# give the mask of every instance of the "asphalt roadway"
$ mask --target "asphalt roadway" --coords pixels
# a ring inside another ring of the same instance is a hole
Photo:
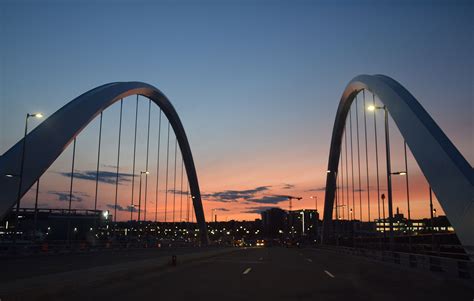
[[[237,249],[187,262],[181,262],[179,254],[177,267],[169,265],[165,268],[148,270],[107,281],[95,282],[84,284],[78,278],[73,286],[54,294],[46,294],[41,290],[28,295],[10,295],[0,296],[1,301],[8,300],[186,300],[412,300],[422,301],[447,300],[474,300],[474,286],[465,281],[449,279],[434,273],[416,270],[387,263],[383,263],[359,257],[339,254],[324,250],[312,249],[282,248],[259,248]]]

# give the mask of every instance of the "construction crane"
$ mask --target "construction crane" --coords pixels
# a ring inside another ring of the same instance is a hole
[[[288,196],[284,196],[288,198],[289,202],[289,212],[293,211],[292,210],[292,201],[293,199],[300,200],[302,199],[302,197]]]

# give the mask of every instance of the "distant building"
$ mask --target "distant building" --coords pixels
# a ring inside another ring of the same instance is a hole
[[[319,213],[317,210],[305,209],[300,210],[294,210],[289,212],[289,224],[291,228],[291,233],[289,234],[297,235],[316,236],[318,232],[319,220]]]
[[[262,219],[263,229],[265,236],[269,238],[295,237],[305,236],[310,237],[317,237],[320,227],[319,212],[316,210],[307,209],[288,211],[283,210],[279,208],[271,208],[261,213]]]
[[[67,209],[38,209],[36,212],[34,208],[20,208],[19,215],[18,229],[15,229],[15,213],[14,211],[2,221],[0,228],[0,236],[4,239],[9,239],[11,235],[15,232],[22,237],[36,237],[42,240],[67,240],[69,228],[69,239],[86,239],[100,227],[106,226],[112,218],[108,211],[95,210]]]
[[[272,208],[261,212],[263,228],[264,235],[268,237],[278,237],[286,230],[287,226],[287,212],[279,208]]]
[[[453,232],[454,230],[446,216],[442,216],[434,217],[431,221],[431,218],[417,219],[413,219],[409,221],[403,214],[399,212],[399,208],[397,208],[397,211],[393,218],[393,228],[394,232],[401,233],[409,233],[407,232],[415,233],[438,232]],[[384,219],[376,220],[376,232],[389,232],[390,229],[389,224],[389,218]]]

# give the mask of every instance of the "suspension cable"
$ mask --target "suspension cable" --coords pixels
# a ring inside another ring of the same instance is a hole
[[[367,130],[366,108],[366,101],[365,88],[363,91],[363,105],[364,111],[363,109],[364,121],[365,141],[365,145],[366,165],[366,173],[367,191],[367,195],[368,215],[368,219],[369,223],[371,221],[370,216],[370,183],[369,168],[368,151]]]
[[[189,221],[190,215],[190,207],[189,190],[189,184],[187,180],[186,182],[186,195],[187,211],[187,217],[186,219],[189,224],[190,219]]]
[[[146,153],[146,157],[145,172],[146,170],[145,177],[145,186],[144,207],[144,219],[143,219],[146,223],[147,205],[147,198],[148,192],[147,194],[148,180],[148,175],[149,169],[148,171],[149,165],[149,150],[150,130],[151,109],[151,99],[149,99],[148,114],[147,136]]]
[[[338,218],[338,208],[339,190],[339,176],[337,172],[336,177],[336,197],[334,206],[335,212],[335,219],[337,222]],[[336,225],[336,232],[337,230],[337,223]]]
[[[118,142],[117,157],[116,178],[115,196],[114,213],[114,222],[116,222],[117,214],[118,194],[119,177],[120,159],[121,139],[122,122],[123,108],[123,99],[121,99],[120,104],[120,112],[119,125]]]
[[[166,171],[165,190],[165,210],[164,221],[166,224],[167,220],[167,209],[168,191],[168,184],[169,166],[169,149],[170,131],[170,124],[168,119],[168,126],[167,145],[166,166]]]
[[[350,213],[350,209],[349,190],[349,177],[348,160],[347,141],[347,126],[345,123],[344,127],[344,131],[345,149],[345,159],[346,169],[345,167],[346,173],[346,197],[347,213],[347,217],[349,221],[351,218]]]
[[[350,108],[349,112],[350,130],[350,135],[351,157],[351,174],[352,178],[351,182],[352,190],[352,207],[353,211],[352,214],[354,220],[356,217],[355,197],[355,193],[354,174],[354,167],[353,148],[353,140],[352,121],[352,111]]]
[[[73,147],[72,162],[71,171],[70,184],[69,199],[69,203],[68,210],[69,208],[69,213],[71,212],[73,188],[74,173],[75,163],[76,145],[76,138],[74,138]]]
[[[159,187],[159,179],[160,159],[160,150],[161,130],[161,122],[162,112],[160,107],[159,114],[159,119],[158,123],[159,123],[158,129],[158,133],[157,158],[157,177],[156,181],[155,198],[155,222],[157,222],[158,218],[158,207]]]
[[[344,220],[345,213],[344,204],[344,199],[345,201],[344,194],[344,168],[343,155],[342,157],[343,152],[341,150],[340,152],[340,158],[341,176],[341,203],[340,207],[342,212],[342,219]]]
[[[406,188],[407,200],[407,204],[408,224],[410,228],[411,226],[411,219],[410,200],[409,185],[409,181],[408,177],[409,175],[408,171],[407,152],[407,144],[405,140],[404,145],[404,150],[405,164],[405,168],[406,176],[405,174],[406,182]],[[409,227],[409,231],[410,233],[410,229]]]
[[[190,191],[188,189],[188,194],[190,198],[191,204],[192,205],[191,208],[191,222],[194,223],[194,217],[195,213],[194,206],[194,201],[192,195],[190,195]],[[189,182],[188,183],[189,185]]]
[[[180,189],[180,210],[179,221],[182,222],[183,203],[183,179],[184,165],[184,161],[182,155],[182,151],[181,153],[181,157],[182,161],[181,168],[181,172]]]
[[[138,107],[139,95],[137,95],[136,102],[135,126],[134,137],[133,159],[132,176],[132,192],[131,201],[130,214],[131,220],[133,220],[134,202],[134,188],[135,178],[136,158],[136,149],[137,135],[138,115]]]
[[[103,119],[103,112],[101,112],[100,115],[99,133],[98,144],[97,164],[96,172],[96,176],[95,195],[94,206],[94,210],[97,210],[98,191],[99,181],[100,158],[101,148],[102,125]]]
[[[175,207],[176,197],[176,180],[177,162],[177,139],[175,136],[175,143],[174,162],[174,175],[173,194],[173,206],[172,221],[174,224],[175,220],[175,211],[176,205]]]
[[[376,114],[374,114],[374,127],[375,147],[376,168],[377,186],[377,190],[378,210],[378,216],[379,220],[381,219],[380,192],[380,184],[379,167],[378,146],[378,140]],[[383,201],[382,205],[383,213],[383,227],[384,231],[383,232],[385,237],[385,205]],[[376,104],[375,99],[375,95],[376,94],[372,93],[373,97],[373,106],[375,107]]]
[[[362,198],[361,183],[361,179],[360,160],[360,151],[359,134],[359,130],[358,105],[358,94],[355,99],[356,104],[356,108],[355,112],[356,116],[357,138],[357,146],[358,166],[358,184],[359,204],[359,212],[360,220],[362,223]]]
[[[39,191],[40,185],[40,179],[39,177],[36,183],[37,185],[36,184],[35,201],[35,208],[34,223],[34,227],[36,233],[37,228],[37,224],[38,206]]]
[[[69,246],[70,244],[70,238],[71,216],[70,218],[71,213],[73,188],[74,172],[75,163],[76,143],[76,137],[74,138],[73,147],[72,161],[71,172],[70,185],[69,198],[68,215],[69,215],[68,219],[67,228],[67,240]]]

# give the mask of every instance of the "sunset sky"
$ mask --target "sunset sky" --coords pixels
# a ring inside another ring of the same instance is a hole
[[[188,1],[164,1],[157,4],[146,1],[12,1],[0,1],[0,155],[22,138],[25,113],[40,111],[47,117],[80,94],[104,83],[119,81],[143,81],[160,89],[173,103],[187,132],[197,169],[206,217],[215,209],[219,220],[258,218],[261,210],[268,207],[288,208],[287,195],[304,197],[301,201],[294,201],[294,209],[315,207],[313,196],[318,196],[318,209],[322,212],[329,144],[337,106],[346,84],[358,74],[385,74],[400,82],[414,95],[470,163],[474,163],[473,127],[474,47],[474,9],[471,1],[320,1],[208,1],[200,6]],[[94,120],[78,137],[75,172],[78,176],[74,183],[74,208],[93,208],[95,188],[94,180],[97,156],[98,120]],[[115,173],[119,108],[117,103],[104,112],[101,164],[102,177],[99,188],[99,209],[110,209],[114,201],[115,181],[107,172]],[[41,179],[40,207],[67,207],[72,148],[71,144]],[[121,164],[122,181],[119,187],[119,204],[123,209],[130,205],[135,96],[124,100]],[[409,172],[413,218],[429,216],[428,186],[413,157],[409,153]],[[159,108],[152,106],[148,196],[148,219],[154,218]],[[148,101],[140,98],[136,171],[145,170]],[[371,219],[377,217],[373,132],[373,113],[367,112],[369,140],[369,188],[371,200]],[[161,221],[164,214],[164,167],[166,163],[166,120],[162,119],[158,216]],[[403,170],[403,139],[392,122],[392,170]],[[363,220],[368,219],[363,126],[360,123],[362,191],[355,194],[356,204],[363,197]],[[405,181],[403,177],[394,177],[394,203],[406,215]],[[169,188],[173,190],[174,154],[174,135],[171,135]],[[23,206],[33,206],[34,186],[23,200]],[[181,161],[177,156],[177,190],[181,189],[180,177]],[[379,130],[379,151],[383,149],[383,132]],[[359,104],[359,118],[363,118],[362,95]],[[121,210],[118,217],[123,220],[130,216]],[[386,188],[386,179],[381,176],[381,190]],[[381,167],[385,166],[385,156],[380,152]],[[383,120],[379,113],[377,121],[381,130]],[[38,124],[38,120],[30,120],[31,129]],[[173,194],[168,194],[168,203],[173,202]],[[179,210],[180,194],[176,198]]]

